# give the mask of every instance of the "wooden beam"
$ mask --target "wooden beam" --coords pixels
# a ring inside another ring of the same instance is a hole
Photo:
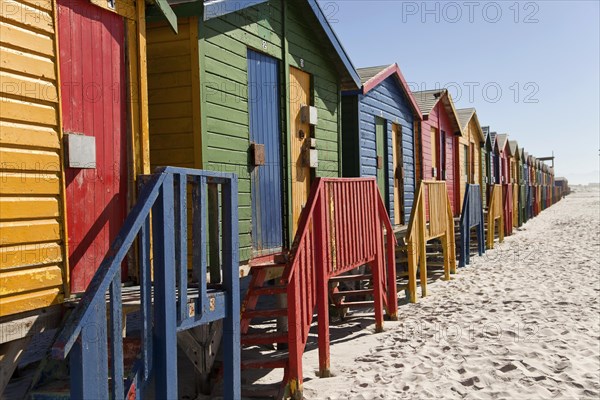
[[[32,336],[58,327],[60,323],[62,315],[62,306],[55,306],[36,310],[33,312],[28,313],[23,316],[18,316],[18,318],[14,315],[0,319],[0,344]]]
[[[31,335],[24,338],[0,345],[0,394],[3,393],[18,365],[20,359],[25,352],[26,347],[31,339]]]

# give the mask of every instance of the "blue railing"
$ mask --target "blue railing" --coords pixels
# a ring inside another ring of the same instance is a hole
[[[237,176],[233,174],[169,167],[165,167],[148,177],[139,194],[138,201],[129,214],[123,226],[76,308],[70,315],[52,348],[53,357],[60,359],[70,358],[71,399],[126,399],[135,391],[136,398],[143,398],[150,381],[155,378],[154,397],[161,399],[177,399],[177,332],[217,320],[223,319],[224,398],[240,399],[240,327],[238,236]],[[141,353],[127,377],[124,371],[122,328],[121,265],[138,237],[141,328]],[[211,282],[211,290],[207,285],[208,188],[218,195],[211,198],[218,203],[212,207],[218,210],[219,190],[221,195],[220,254],[221,261],[220,282]],[[192,231],[192,272],[197,281],[197,290],[188,288],[188,206],[191,211]],[[187,201],[187,190],[191,189],[191,203]]]
[[[480,186],[476,184],[466,184],[466,189],[463,204],[462,213],[460,218],[459,261],[459,267],[463,267],[470,263],[470,238],[471,228],[476,227],[477,229],[478,252],[480,257],[485,251],[485,236],[482,200]]]

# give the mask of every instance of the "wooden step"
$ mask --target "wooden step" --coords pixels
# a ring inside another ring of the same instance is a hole
[[[371,307],[375,304],[374,303],[373,301],[351,301],[347,302],[343,302],[335,305],[336,308],[345,308],[347,307],[352,308]]]
[[[250,268],[255,270],[265,269],[272,268],[283,268],[287,265],[284,263],[263,263],[261,264],[251,265]]]
[[[266,369],[285,368],[288,364],[289,356],[287,352],[284,353],[276,353],[267,355],[263,355],[262,357],[254,359],[244,359],[242,355],[241,369]]]
[[[272,309],[250,310],[243,311],[242,318],[245,319],[261,318],[280,317],[287,316],[288,308],[280,308],[278,309]]]
[[[276,331],[265,333],[263,332],[246,334],[241,336],[241,345],[253,345],[283,343],[288,343],[288,332],[282,332]]]
[[[360,280],[367,280],[372,278],[372,274],[359,274],[355,275],[342,275],[334,277],[329,278],[329,283],[336,282],[342,282]]]
[[[337,298],[345,296],[367,295],[373,293],[373,289],[360,289],[358,290],[348,290],[340,291],[333,293],[332,294],[334,298]]]
[[[287,287],[282,285],[277,285],[279,286],[270,286],[256,287],[251,289],[251,291],[250,295],[257,295],[255,296],[267,295],[286,294],[287,292]]]

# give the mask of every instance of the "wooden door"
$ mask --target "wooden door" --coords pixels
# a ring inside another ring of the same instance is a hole
[[[432,168],[431,175],[434,180],[438,178],[440,172],[439,165],[439,156],[438,154],[439,150],[437,129],[432,127],[430,132],[431,154]]]
[[[306,160],[306,153],[309,149],[311,133],[311,128],[308,121],[303,122],[301,118],[301,110],[302,106],[311,104],[311,98],[310,94],[311,86],[311,78],[309,74],[290,66],[289,111],[290,109],[290,147],[291,161],[290,165],[291,171],[292,223],[292,234],[295,235],[298,223],[302,210],[307,202],[310,190],[310,169]]]
[[[439,159],[438,164],[440,168],[438,175],[438,180],[446,180],[446,135],[445,131],[440,131],[438,140],[438,144],[439,152],[438,150]]]
[[[258,255],[281,249],[283,243],[282,212],[281,131],[279,115],[280,105],[279,75],[278,60],[260,53],[248,50],[248,98],[250,134],[250,141],[263,149],[264,158],[261,165],[253,165],[251,172],[252,232],[253,252]]]
[[[376,178],[380,193],[386,204],[387,204],[386,200],[386,178],[385,173],[386,159],[385,155],[387,147],[385,141],[386,137],[385,133],[387,124],[385,120],[379,117],[375,117],[376,138]]]
[[[96,6],[87,1],[58,0],[58,13],[59,41],[63,128],[66,134],[80,134],[94,137],[95,142],[96,162],[95,168],[65,168],[67,220],[71,289],[74,293],[84,291],[107,252],[121,227],[126,213],[127,190],[126,95],[124,21],[121,16]],[[124,267],[123,278],[128,274]]]
[[[402,127],[397,124],[392,124],[392,138],[394,182],[394,223],[398,225],[405,224],[404,201],[404,182],[405,178],[404,173],[403,152],[402,141]]]

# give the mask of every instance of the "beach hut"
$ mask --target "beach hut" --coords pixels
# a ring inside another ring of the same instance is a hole
[[[447,89],[439,89],[416,92],[413,93],[423,116],[418,137],[418,148],[420,153],[417,159],[417,179],[445,181],[452,211],[455,217],[459,215],[459,202],[460,180],[455,175],[455,169],[456,157],[454,148],[455,137],[463,134],[451,96]]]
[[[148,146],[143,137],[148,128],[144,118],[144,41],[145,3],[123,0],[114,5],[79,0],[51,2],[15,1],[12,7],[2,7],[2,37],[1,136],[2,167],[7,176],[0,189],[0,216],[1,220],[0,261],[0,317],[30,311],[60,303],[65,296],[85,289],[121,225],[125,215],[134,198],[135,175],[148,172],[149,165],[140,152]],[[129,275],[127,265],[123,266],[123,279]]]
[[[570,193],[569,185],[568,184],[568,180],[564,177],[556,177],[555,179],[555,183],[556,187],[558,190],[558,200],[567,195]]]
[[[485,141],[484,134],[479,122],[475,108],[457,109],[457,114],[463,134],[455,138],[455,159],[458,161],[454,164],[456,169],[455,176],[459,177],[460,184],[458,203],[461,213],[467,184],[476,184],[480,186],[480,190],[483,190],[482,179],[482,153],[481,149]]]
[[[507,134],[498,134],[496,140],[496,146],[498,153],[499,167],[498,165],[499,177],[499,181],[503,188],[503,199],[504,221],[504,231],[506,235],[512,235],[513,219],[513,190],[511,180],[511,171],[510,167],[511,153]]]
[[[492,172],[493,184],[501,185],[502,183],[501,177],[502,175],[501,161],[497,138],[498,136],[497,132],[490,132],[490,138],[492,147],[491,158],[491,166]]]
[[[520,178],[519,169],[519,156],[520,150],[517,141],[509,140],[510,158],[510,183],[508,183],[512,186],[513,200],[513,228],[520,226],[520,217],[519,212],[521,199],[519,182]]]
[[[521,223],[523,224],[527,222],[529,218],[528,213],[528,199],[529,187],[528,189],[529,182],[527,160],[528,155],[525,151],[523,147],[521,147],[519,156],[520,178],[520,182],[521,198],[520,207]]]
[[[297,229],[299,216],[308,199],[311,183],[317,177],[338,177],[342,175],[341,90],[357,90],[362,84],[347,55],[320,8],[314,1],[273,1],[223,2],[194,1],[174,8],[180,32],[177,36],[163,23],[149,23],[147,30],[148,48],[150,143],[150,162],[152,166],[170,165],[236,172],[239,178],[239,247],[241,261],[269,257],[290,247]]]
[[[483,144],[480,150],[481,154],[481,165],[480,172],[481,176],[482,202],[482,207],[485,209],[487,206],[487,188],[489,181],[489,170],[490,172],[489,159],[490,161],[488,148],[489,142],[489,132],[490,134],[489,126],[484,126],[486,127],[482,127],[482,132],[484,140]]]
[[[419,108],[397,64],[357,69],[362,85],[358,91],[347,91],[343,93],[342,103],[343,145],[343,176],[348,177],[375,176],[392,221],[397,226],[408,224],[415,195],[416,178],[415,173],[415,159],[414,126],[420,124],[422,117]]]
[[[23,347],[32,336],[42,331],[56,328],[62,318],[61,302],[72,293],[84,292],[121,228],[127,212],[135,200],[136,175],[149,172],[149,164],[143,153],[147,148],[147,116],[145,82],[145,23],[146,3],[129,0],[106,2],[75,0],[41,1],[15,0],[1,7],[0,125],[0,167],[5,178],[0,187],[0,265],[0,343],[10,342],[3,350]],[[19,358],[1,355],[0,393]],[[137,270],[124,261],[121,273],[122,281],[137,276]],[[158,14],[168,13],[169,8],[165,1]]]

